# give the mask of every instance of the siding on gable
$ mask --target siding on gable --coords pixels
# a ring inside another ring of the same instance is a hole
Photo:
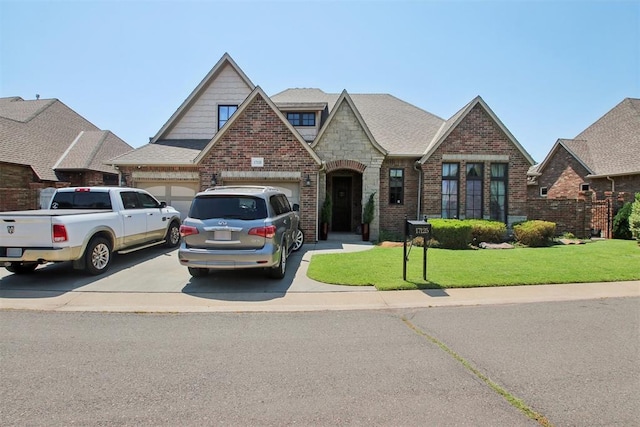
[[[464,172],[466,163],[484,163],[483,198],[483,216],[489,219],[490,185],[490,164],[495,163],[508,163],[508,195],[507,208],[508,223],[524,219],[527,214],[526,200],[527,196],[527,184],[526,175],[530,165],[520,150],[511,141],[481,106],[476,105],[443,142],[423,166],[424,175],[422,212],[430,217],[441,217],[441,174],[443,162],[458,162],[460,166],[459,191],[459,212],[462,219],[465,211],[466,182]]]
[[[220,71],[216,77],[195,101],[194,103],[177,122],[169,132],[165,139],[211,139],[217,133],[218,113],[218,105],[240,105],[252,91],[228,63]]]

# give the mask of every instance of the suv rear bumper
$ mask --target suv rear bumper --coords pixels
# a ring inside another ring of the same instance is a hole
[[[271,244],[266,245],[262,248],[258,250],[214,250],[194,248],[187,248],[183,242],[178,252],[178,257],[180,264],[187,267],[212,269],[221,270],[228,270],[254,268],[266,268],[276,266],[280,260],[278,248]]]

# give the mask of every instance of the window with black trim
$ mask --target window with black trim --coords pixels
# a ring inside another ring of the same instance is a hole
[[[507,222],[508,179],[508,165],[503,163],[495,163],[491,165],[490,200],[490,218],[505,223]]]
[[[590,184],[586,183],[582,183],[580,186],[580,191],[590,191]]]
[[[458,212],[459,182],[459,163],[442,163],[442,218],[458,218],[459,214]]]
[[[238,107],[237,105],[218,105],[218,129],[222,128],[232,115],[237,111]]]
[[[482,219],[483,215],[482,206],[483,176],[483,163],[466,163],[466,199],[465,214],[467,219]]]
[[[540,187],[540,196],[543,197],[547,197],[548,193],[548,188],[546,187]]]
[[[404,204],[404,169],[389,169],[389,204]]]
[[[294,126],[315,126],[315,113],[289,112],[291,113],[287,113],[287,118],[290,123]]]

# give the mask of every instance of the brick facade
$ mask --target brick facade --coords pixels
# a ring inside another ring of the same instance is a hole
[[[459,218],[464,219],[466,190],[465,168],[467,163],[483,163],[483,217],[488,219],[490,210],[490,168],[493,163],[508,163],[507,194],[507,216],[509,224],[525,219],[527,214],[527,171],[531,165],[523,154],[498,125],[478,103],[462,120],[422,166],[424,174],[422,212],[429,217],[440,217],[442,213],[441,203],[442,163],[459,163]]]
[[[261,95],[257,95],[253,101],[243,111],[199,163],[201,190],[209,187],[214,173],[221,177],[230,172],[252,172],[256,178],[268,179],[269,171],[292,172],[290,180],[298,181],[300,187],[300,212],[302,228],[308,241],[317,241],[317,187],[319,166],[312,156]],[[264,167],[251,167],[251,157],[260,157],[264,159]],[[313,184],[307,187],[302,183],[308,174]],[[224,179],[219,177],[218,183],[224,185]]]
[[[551,199],[560,198],[575,198],[581,190],[581,184],[588,183],[585,178],[589,173],[587,169],[572,155],[562,146],[558,145],[556,150],[545,166],[543,175],[537,178],[538,185],[530,185],[528,191],[528,198],[535,198],[540,197],[540,188],[547,187],[547,198]]]
[[[398,235],[403,235],[405,222],[407,219],[414,220],[418,214],[418,197],[417,193],[419,185],[419,176],[422,172],[420,168],[417,172],[414,167],[418,159],[414,158],[387,158],[383,163],[380,173],[380,229]],[[390,203],[389,184],[390,169],[402,169],[404,182],[403,195],[403,201],[401,204],[395,203]]]

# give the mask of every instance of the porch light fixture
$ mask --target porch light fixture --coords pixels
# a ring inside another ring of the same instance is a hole
[[[305,185],[306,187],[310,187],[311,185],[311,180],[309,174],[307,174],[305,180]]]
[[[212,176],[211,180],[211,184],[212,186],[216,186],[217,184],[217,177],[215,173]]]

